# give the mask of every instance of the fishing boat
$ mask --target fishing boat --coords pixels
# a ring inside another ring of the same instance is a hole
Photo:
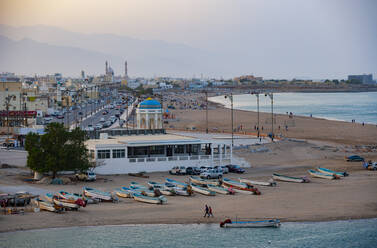
[[[77,193],[73,193],[73,195],[77,197],[82,199],[88,203],[86,204],[95,204],[99,203],[99,199],[87,197],[82,194]]]
[[[164,196],[154,197],[146,196],[139,193],[134,193],[133,196],[133,198],[137,201],[148,203],[155,204],[162,204],[167,202],[167,200]]]
[[[339,179],[340,177],[334,174],[327,174],[323,173],[313,170],[308,170],[308,172],[311,176],[320,178],[333,180],[334,179]]]
[[[231,219],[226,219],[226,220],[220,223],[220,227],[225,228],[252,228],[271,227],[280,227],[281,224],[279,219],[262,220],[258,221],[231,221]]]
[[[273,175],[273,179],[287,182],[303,183],[307,183],[311,181],[306,177],[294,177],[282,175],[274,173]]]
[[[169,183],[165,183],[165,186],[174,192],[174,194],[175,194],[179,196],[191,196],[193,192],[192,193],[192,189],[188,189],[187,187],[183,188],[181,187],[177,187],[176,185]]]
[[[143,194],[144,195],[148,196],[153,197],[161,195],[161,193],[156,190],[150,190],[146,187],[144,186],[140,187],[135,185],[130,185],[130,188],[135,191]]]
[[[87,199],[85,197],[76,195],[65,191],[59,191],[56,195],[61,198],[66,200],[69,201],[77,202],[77,204],[83,207],[86,207],[87,203]],[[78,201],[79,200],[81,201]]]
[[[124,190],[121,188],[116,188],[114,191],[115,194],[120,197],[125,198],[132,198],[132,193],[128,191]]]
[[[62,210],[63,209],[57,206],[55,208],[55,204],[52,203],[41,199],[40,198],[36,198],[32,200],[34,201],[34,203],[39,209],[52,212],[58,212]]]
[[[190,185],[193,191],[204,195],[211,196],[215,196],[216,194],[215,192],[208,189],[192,183]]]
[[[266,182],[260,181],[256,181],[247,179],[243,179],[239,178],[239,180],[242,184],[243,183],[250,185],[254,185],[269,186],[276,186],[276,182],[272,180],[270,180]]]
[[[229,178],[223,178],[222,181],[222,185],[224,188],[233,190],[236,192],[247,194],[251,194],[260,195],[261,193],[258,189],[252,186],[243,183],[228,179]]]
[[[82,199],[72,200],[63,198],[57,195],[54,195],[53,197],[53,201],[55,205],[61,206],[64,208],[66,208],[74,210],[77,210],[81,207],[79,206],[84,206],[86,205],[84,201]]]
[[[166,178],[166,182],[169,183],[170,183],[176,186],[176,187],[185,188],[189,185],[188,184],[177,181],[172,179]]]
[[[206,186],[209,185],[219,186],[220,185],[220,181],[218,180],[203,179],[199,177],[195,176],[190,176],[189,178],[190,182],[194,183],[194,184]]]
[[[98,190],[93,188],[85,187],[83,189],[83,193],[85,196],[94,198],[98,199],[102,201],[114,201],[114,199],[111,193]]]
[[[318,170],[318,171],[325,174],[331,174],[329,175],[333,174],[341,177],[345,177],[349,175],[347,172],[339,172],[330,170],[330,169],[320,167],[316,169]]]
[[[226,189],[222,187],[211,185],[207,185],[207,187],[208,189],[217,193],[228,195],[226,194],[234,194],[234,191],[232,191],[228,189]]]

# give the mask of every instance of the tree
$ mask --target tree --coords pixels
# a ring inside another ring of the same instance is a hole
[[[86,139],[85,132],[78,128],[70,132],[60,123],[51,123],[46,128],[46,134],[41,135],[30,133],[26,136],[26,141],[25,148],[28,152],[27,162],[27,166],[31,169],[42,173],[47,172],[52,172],[54,179],[59,171],[74,171],[78,170],[83,171],[87,170],[90,166],[87,149],[84,143],[85,139]]]

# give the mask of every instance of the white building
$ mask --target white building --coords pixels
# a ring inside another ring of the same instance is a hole
[[[152,99],[153,98],[147,98],[147,99],[140,103],[137,108],[136,110],[137,124],[137,128],[140,129],[161,129],[162,127],[162,108],[161,104],[157,101]]]
[[[135,173],[143,171],[149,172],[166,171],[170,170],[173,166],[209,166],[230,164],[232,157],[232,152],[231,145],[211,142],[202,140],[196,138],[178,135],[168,134],[140,135],[119,136],[109,137],[105,134],[101,139],[93,139],[86,141],[86,144],[92,159],[96,162],[97,166],[94,171],[99,174],[112,174]]]

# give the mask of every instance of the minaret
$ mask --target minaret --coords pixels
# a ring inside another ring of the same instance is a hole
[[[127,61],[125,61],[125,77],[127,80],[128,76],[128,72],[127,65]]]
[[[105,73],[107,76],[108,72],[108,63],[106,60],[105,65]]]

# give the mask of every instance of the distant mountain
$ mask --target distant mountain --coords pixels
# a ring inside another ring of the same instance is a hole
[[[152,40],[142,40],[110,34],[83,34],[64,30],[60,28],[45,26],[13,27],[0,24],[0,51],[2,58],[0,62],[0,71],[9,71],[27,73],[42,73],[61,72],[66,75],[78,76],[81,69],[91,74],[99,74],[104,72],[104,63],[107,59],[117,75],[124,73],[124,60],[128,61],[129,72],[130,76],[144,76],[165,75],[190,77],[194,75],[199,76],[201,72],[207,75],[221,71],[226,75],[226,68],[219,55],[185,45]]]

